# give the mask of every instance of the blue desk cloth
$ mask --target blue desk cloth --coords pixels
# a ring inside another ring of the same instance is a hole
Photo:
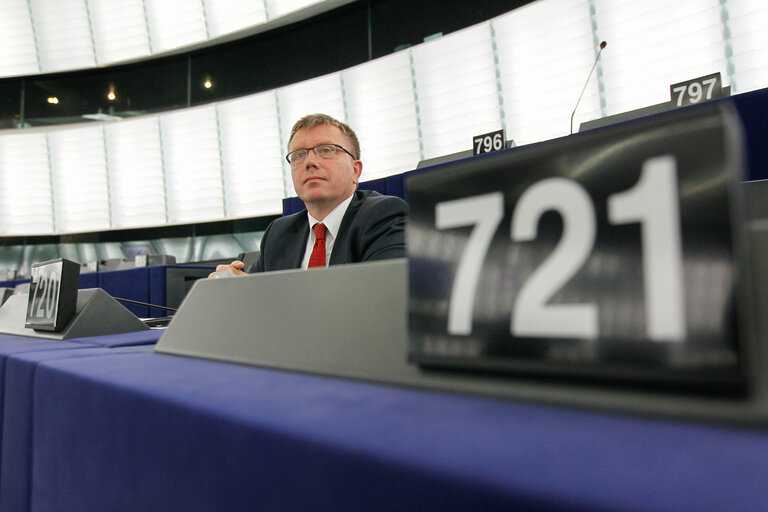
[[[46,346],[47,350],[16,353],[7,357],[5,373],[5,391],[3,399],[2,446],[0,461],[0,511],[25,511],[30,509],[31,478],[32,472],[32,424],[33,384],[35,372],[40,362],[68,358],[75,358],[101,356],[117,356],[129,353],[128,349],[93,347],[75,344],[69,344],[57,350]],[[78,397],[68,397],[69,402],[77,401]]]
[[[120,347],[152,346],[159,339],[162,330],[152,330],[108,336],[74,339],[66,341],[48,340],[0,334],[0,423],[2,427],[0,441],[0,511],[29,510],[29,500],[31,484],[32,408],[33,376],[40,361],[68,358],[89,357],[96,355],[118,355],[131,352]]]
[[[4,335],[0,335],[0,428],[0,461],[7,453],[11,454],[15,451],[29,451],[31,447],[31,413],[19,413],[19,408],[27,407],[31,409],[31,391],[29,386],[21,391],[15,384],[7,385],[8,360],[17,355],[32,353],[71,354],[80,350],[97,346],[83,341],[77,343]],[[3,499],[7,494],[11,498],[16,498],[11,493],[17,491],[29,496],[29,484],[25,491],[22,485],[18,489],[14,486],[21,478],[22,484],[29,479],[30,471],[29,464],[17,468],[0,463],[0,511],[28,510],[28,506],[21,508],[3,505]],[[30,461],[30,453],[25,455]],[[21,395],[20,401],[15,399]],[[19,500],[12,500],[13,504]]]
[[[137,351],[120,357],[98,356],[41,361],[34,375],[31,511],[88,511],[394,510],[691,511],[765,510],[768,499],[768,432],[598,413],[485,398],[437,393]]]

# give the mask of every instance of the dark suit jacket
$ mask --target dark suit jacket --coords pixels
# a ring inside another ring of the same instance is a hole
[[[342,220],[338,234],[334,244],[329,264],[334,265],[406,257],[405,238],[405,229],[407,213],[407,203],[398,197],[382,195],[374,191],[365,191],[357,190],[354,195]],[[277,219],[270,223],[263,236],[258,261],[247,271],[258,272],[300,268],[306,250],[309,228],[306,209],[297,213]]]

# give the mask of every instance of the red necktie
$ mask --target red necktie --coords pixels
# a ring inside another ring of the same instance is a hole
[[[323,223],[318,223],[313,226],[316,240],[309,260],[308,268],[319,267],[324,267],[326,254],[325,241],[326,227]]]

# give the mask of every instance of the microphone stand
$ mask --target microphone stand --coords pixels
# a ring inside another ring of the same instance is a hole
[[[607,45],[607,41],[602,41],[597,55],[587,79],[577,101],[573,111],[571,115],[570,122],[570,134],[573,134],[573,121],[576,111],[585,91],[591,77],[592,73],[593,73],[601,53]]]

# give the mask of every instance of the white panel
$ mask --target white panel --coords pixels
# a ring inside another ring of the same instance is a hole
[[[728,2],[729,20],[735,77],[732,93],[746,92],[768,86],[768,4],[763,0],[739,0]]]
[[[500,129],[501,121],[489,23],[482,23],[471,28],[426,43],[412,49],[422,133],[424,157],[429,158],[472,149],[472,136]]]
[[[206,40],[207,36],[202,2],[198,0],[145,0],[146,15],[149,29],[151,48],[152,52],[156,53],[192,44]]]
[[[284,152],[281,145],[275,93],[271,91],[266,93],[250,96],[218,104],[221,147],[227,217],[257,216],[278,214],[282,213],[283,183],[282,163]]]
[[[363,165],[362,181],[371,180],[414,169],[420,159],[419,140],[413,84],[408,52],[400,52],[350,69],[343,73],[344,93],[349,118],[348,122],[360,139]]]
[[[589,6],[586,0],[549,0],[545,2],[536,2],[500,17],[493,21],[497,45],[507,134],[519,144],[544,140],[570,133],[570,119],[596,57],[598,48],[593,41]],[[579,122],[601,117],[597,69],[591,78],[574,117],[574,131],[578,131]],[[601,57],[612,48],[611,41]]]
[[[292,126],[301,118],[308,114],[323,113],[345,122],[344,107],[340,76],[339,72],[329,75],[284,87],[277,90],[281,130],[281,139],[283,143],[283,151],[287,153],[288,140]],[[291,197],[296,195],[292,184],[289,164],[283,158],[283,165],[286,189],[285,196]]]
[[[601,38],[607,40],[609,45],[602,57],[605,74],[607,113],[614,114],[664,102],[670,100],[669,85],[719,71],[727,78],[726,50],[721,19],[721,9],[719,0],[694,0],[671,2],[667,0],[602,0],[597,2],[596,15],[598,31]]]
[[[168,220],[172,223],[217,220],[224,218],[223,192],[215,105],[210,105],[160,116],[163,153],[165,171]]]
[[[266,0],[267,6],[268,17],[272,19],[306,7],[313,4],[321,3],[324,0]]]
[[[84,0],[58,0],[54,2],[43,0],[30,0],[30,4],[39,54],[40,67],[43,72],[92,67],[96,64],[92,42],[88,17]]]
[[[144,118],[105,124],[105,131],[109,174],[112,227],[118,228],[160,225],[166,223],[164,181],[158,116],[152,116]]]
[[[5,235],[36,234],[50,234],[54,231],[53,220],[51,185],[47,143],[45,133],[14,133],[0,135],[0,234]]]
[[[57,232],[77,232],[110,229],[108,188],[103,131],[101,125],[93,127],[57,130],[48,133],[54,197],[55,228]]]
[[[106,64],[150,55],[149,39],[142,0],[125,0],[118,2],[100,0],[88,2],[97,63]]]
[[[32,74],[39,72],[33,29],[30,18],[27,0],[3,0],[0,10],[0,76]]]
[[[209,38],[214,38],[252,26],[265,23],[267,20],[264,2],[251,0],[205,0],[205,11],[207,22]]]

